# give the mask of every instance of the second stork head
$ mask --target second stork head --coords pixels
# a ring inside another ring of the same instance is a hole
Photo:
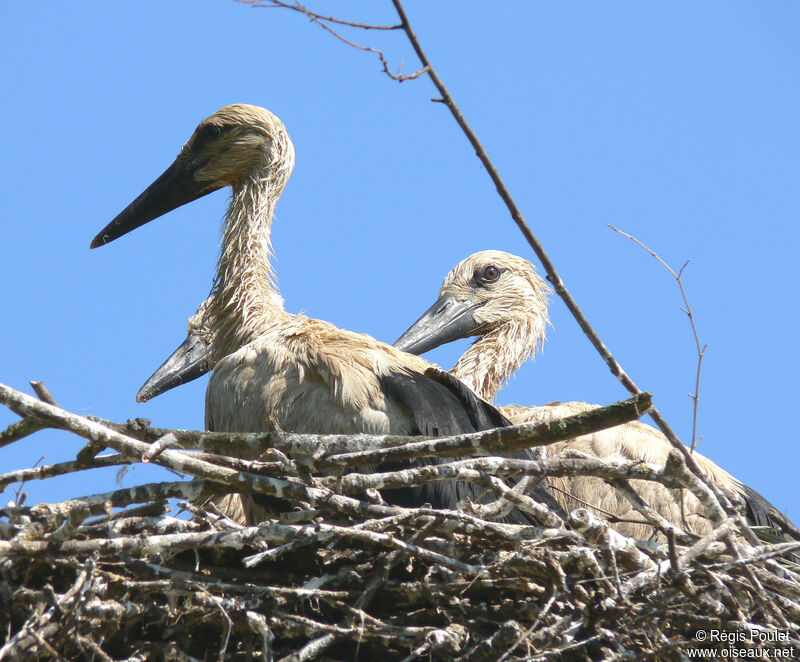
[[[550,289],[528,260],[506,252],[495,250],[486,250],[475,253],[458,263],[445,277],[437,300],[394,344],[399,350],[419,354],[456,339],[479,335],[485,336],[505,330],[516,329],[516,341],[527,344],[527,355],[535,352],[545,338],[548,322],[548,297]]]
[[[199,378],[213,369],[213,351],[214,333],[210,327],[206,312],[212,301],[210,296],[202,302],[195,313],[188,320],[186,338],[147,380],[138,391],[136,398],[137,402],[145,402],[171,389]]]

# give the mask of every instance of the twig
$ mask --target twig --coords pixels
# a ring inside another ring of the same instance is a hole
[[[303,14],[320,27],[347,45],[362,51],[369,52],[377,55],[381,63],[383,72],[392,79],[398,82],[402,82],[420,77],[426,72],[428,68],[424,67],[410,74],[401,74],[402,62],[398,68],[398,72],[394,73],[390,70],[388,61],[383,51],[373,47],[359,44],[347,38],[327,23],[332,23],[366,29],[391,30],[401,29],[402,26],[374,25],[353,22],[322,15],[310,10],[299,2],[284,2],[280,0],[236,0],[258,7],[282,8],[294,10]]]
[[[274,453],[277,463],[284,462],[282,471],[293,472],[287,456],[316,470],[323,471],[340,468],[343,463],[353,466],[387,460],[435,455],[486,454],[540,446],[609,428],[637,419],[649,411],[651,397],[649,393],[641,393],[629,399],[542,424],[527,424],[483,432],[431,439],[404,436],[356,434],[350,435],[324,435],[280,432],[234,433],[171,429],[118,423],[95,417],[81,417],[62,409],[55,410],[39,407],[33,399],[24,400],[25,405],[33,416],[42,418],[50,426],[67,429],[77,425],[82,430],[89,430],[88,425],[100,425],[90,428],[105,436],[114,431],[129,440],[154,442],[168,435],[169,442],[178,448],[225,452],[229,457],[217,460],[229,466],[240,460],[229,455],[259,456],[262,463]],[[28,395],[0,383],[0,403],[13,408],[19,406]]]
[[[28,469],[23,469],[0,474],[0,490],[11,483],[32,480],[40,480],[55,476],[96,468],[121,465],[130,463],[131,459],[121,454],[111,454],[95,457],[90,464],[84,465],[75,460],[48,465],[38,466]]]
[[[625,401],[621,401],[605,407],[590,410],[566,418],[545,423],[533,423],[465,435],[411,442],[397,447],[332,454],[315,462],[315,468],[322,470],[339,468],[345,466],[381,464],[430,455],[440,457],[495,454],[543,446],[621,424],[637,418],[649,409],[650,394],[644,393]]]
[[[697,436],[697,429],[700,381],[703,360],[708,344],[701,344],[695,322],[694,315],[687,296],[682,280],[682,274],[689,263],[688,259],[677,272],[653,250],[635,237],[621,230],[612,224],[608,224],[612,230],[630,239],[644,249],[669,271],[678,284],[684,304],[682,310],[688,317],[695,342],[698,359],[695,380],[695,389],[693,394],[689,394],[693,401],[692,435],[691,450],[694,451],[699,440]]]
[[[23,420],[17,422],[10,425],[0,433],[0,448],[25,437],[47,427],[43,422],[33,418],[23,416]],[[34,391],[41,400],[49,404],[57,405],[57,403],[48,389],[42,381],[31,381],[30,383]]]
[[[39,399],[47,403],[55,406],[59,406],[57,402],[43,381],[31,380],[30,384]]]
[[[393,25],[371,24],[346,20],[331,16],[323,15],[312,11],[298,2],[291,3],[280,0],[235,0],[250,5],[257,8],[285,8],[300,11],[308,16],[316,18],[320,20],[347,26],[352,27],[361,28],[367,30],[398,30],[403,28],[400,24]]]

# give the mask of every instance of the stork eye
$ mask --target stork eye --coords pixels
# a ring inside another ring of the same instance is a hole
[[[195,136],[194,143],[195,148],[201,147],[210,141],[221,136],[226,127],[214,124],[206,124],[198,130]]]
[[[501,272],[499,268],[494,265],[489,265],[480,272],[479,278],[483,281],[489,283],[496,281],[500,276]]]

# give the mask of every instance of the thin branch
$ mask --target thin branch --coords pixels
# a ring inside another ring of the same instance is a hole
[[[55,406],[59,406],[57,402],[43,381],[31,380],[30,384],[39,399],[47,403]]]
[[[95,457],[90,465],[84,465],[76,461],[70,461],[18,470],[0,474],[0,491],[11,483],[32,480],[39,480],[93,468],[116,466],[131,463],[130,458],[119,453]]]
[[[280,433],[249,435],[175,430],[169,431],[153,428],[147,436],[154,439],[171,439],[171,444],[157,444],[159,453],[152,453],[153,445],[118,431],[127,429],[119,424],[106,425],[39,401],[0,382],[0,403],[23,415],[37,418],[49,426],[71,431],[91,441],[115,448],[131,461],[148,461],[172,469],[229,484],[229,476],[239,470],[266,463],[233,459],[219,460],[236,467],[232,470],[214,463],[213,456],[186,453],[166,446],[176,445],[183,448],[225,448],[229,451],[238,450],[237,442],[244,444],[249,450],[264,453],[264,441],[274,444],[273,450],[286,452],[320,471],[427,456],[486,455],[545,445],[608,428],[637,419],[649,409],[650,394],[642,393],[632,398],[565,418],[544,423],[528,424],[448,437],[421,440],[417,437],[388,437],[380,435],[311,435]]]
[[[0,433],[0,448],[21,439],[47,427],[43,422],[25,416],[23,420],[13,423]],[[31,380],[30,384],[37,396],[43,401],[49,404],[56,405],[58,404],[43,381],[39,381]]]
[[[314,466],[317,470],[334,469],[346,466],[379,464],[426,456],[446,457],[505,453],[515,450],[538,447],[586,434],[593,428],[609,428],[637,418],[647,411],[650,396],[646,393],[605,407],[594,409],[566,418],[546,423],[523,424],[506,428],[499,428],[484,432],[412,442],[396,447],[333,454],[315,461]]]
[[[383,51],[373,47],[357,43],[347,38],[338,31],[332,28],[328,23],[338,24],[366,29],[391,30],[402,29],[400,25],[391,26],[381,25],[374,25],[353,22],[322,15],[310,10],[299,2],[284,2],[280,0],[236,0],[240,2],[244,2],[255,7],[280,8],[290,9],[302,13],[313,22],[342,42],[356,49],[377,55],[381,63],[383,72],[392,79],[398,82],[402,82],[418,78],[427,72],[428,68],[424,67],[410,74],[402,74],[402,61],[398,67],[397,74],[390,70],[388,61]]]
[[[393,25],[371,24],[360,22],[356,22],[320,14],[312,11],[298,2],[291,3],[280,0],[237,0],[235,1],[250,5],[257,8],[285,8],[299,11],[311,17],[324,21],[352,27],[361,28],[367,30],[398,30],[402,29],[402,25],[398,24]]]
[[[694,314],[689,302],[682,280],[682,275],[691,260],[687,260],[677,272],[653,250],[637,238],[621,230],[614,225],[608,224],[612,230],[630,239],[644,249],[669,271],[678,284],[684,304],[682,310],[688,317],[695,342],[698,359],[695,380],[695,389],[693,394],[689,394],[693,401],[692,434],[691,449],[693,453],[699,440],[697,436],[697,430],[700,382],[703,358],[708,344],[701,344],[695,322]]]

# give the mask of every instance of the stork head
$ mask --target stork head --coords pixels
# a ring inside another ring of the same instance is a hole
[[[399,350],[419,354],[459,338],[478,335],[483,336],[498,330],[515,331],[517,340],[526,344],[527,353],[533,353],[542,342],[548,321],[548,296],[551,289],[536,272],[532,263],[521,257],[498,250],[486,250],[471,255],[456,265],[445,277],[438,299],[394,344]]]
[[[177,386],[193,381],[213,369],[213,348],[214,332],[211,330],[206,312],[212,300],[211,296],[201,303],[197,310],[188,320],[188,329],[186,338],[147,380],[138,391],[136,398],[137,402],[145,402]]]
[[[174,209],[225,186],[239,187],[251,178],[271,179],[278,195],[285,185],[294,165],[294,147],[281,120],[264,108],[246,104],[233,104],[223,107],[202,121],[182,148],[174,162],[143,192],[110,222],[92,241],[91,248],[101,246]]]

